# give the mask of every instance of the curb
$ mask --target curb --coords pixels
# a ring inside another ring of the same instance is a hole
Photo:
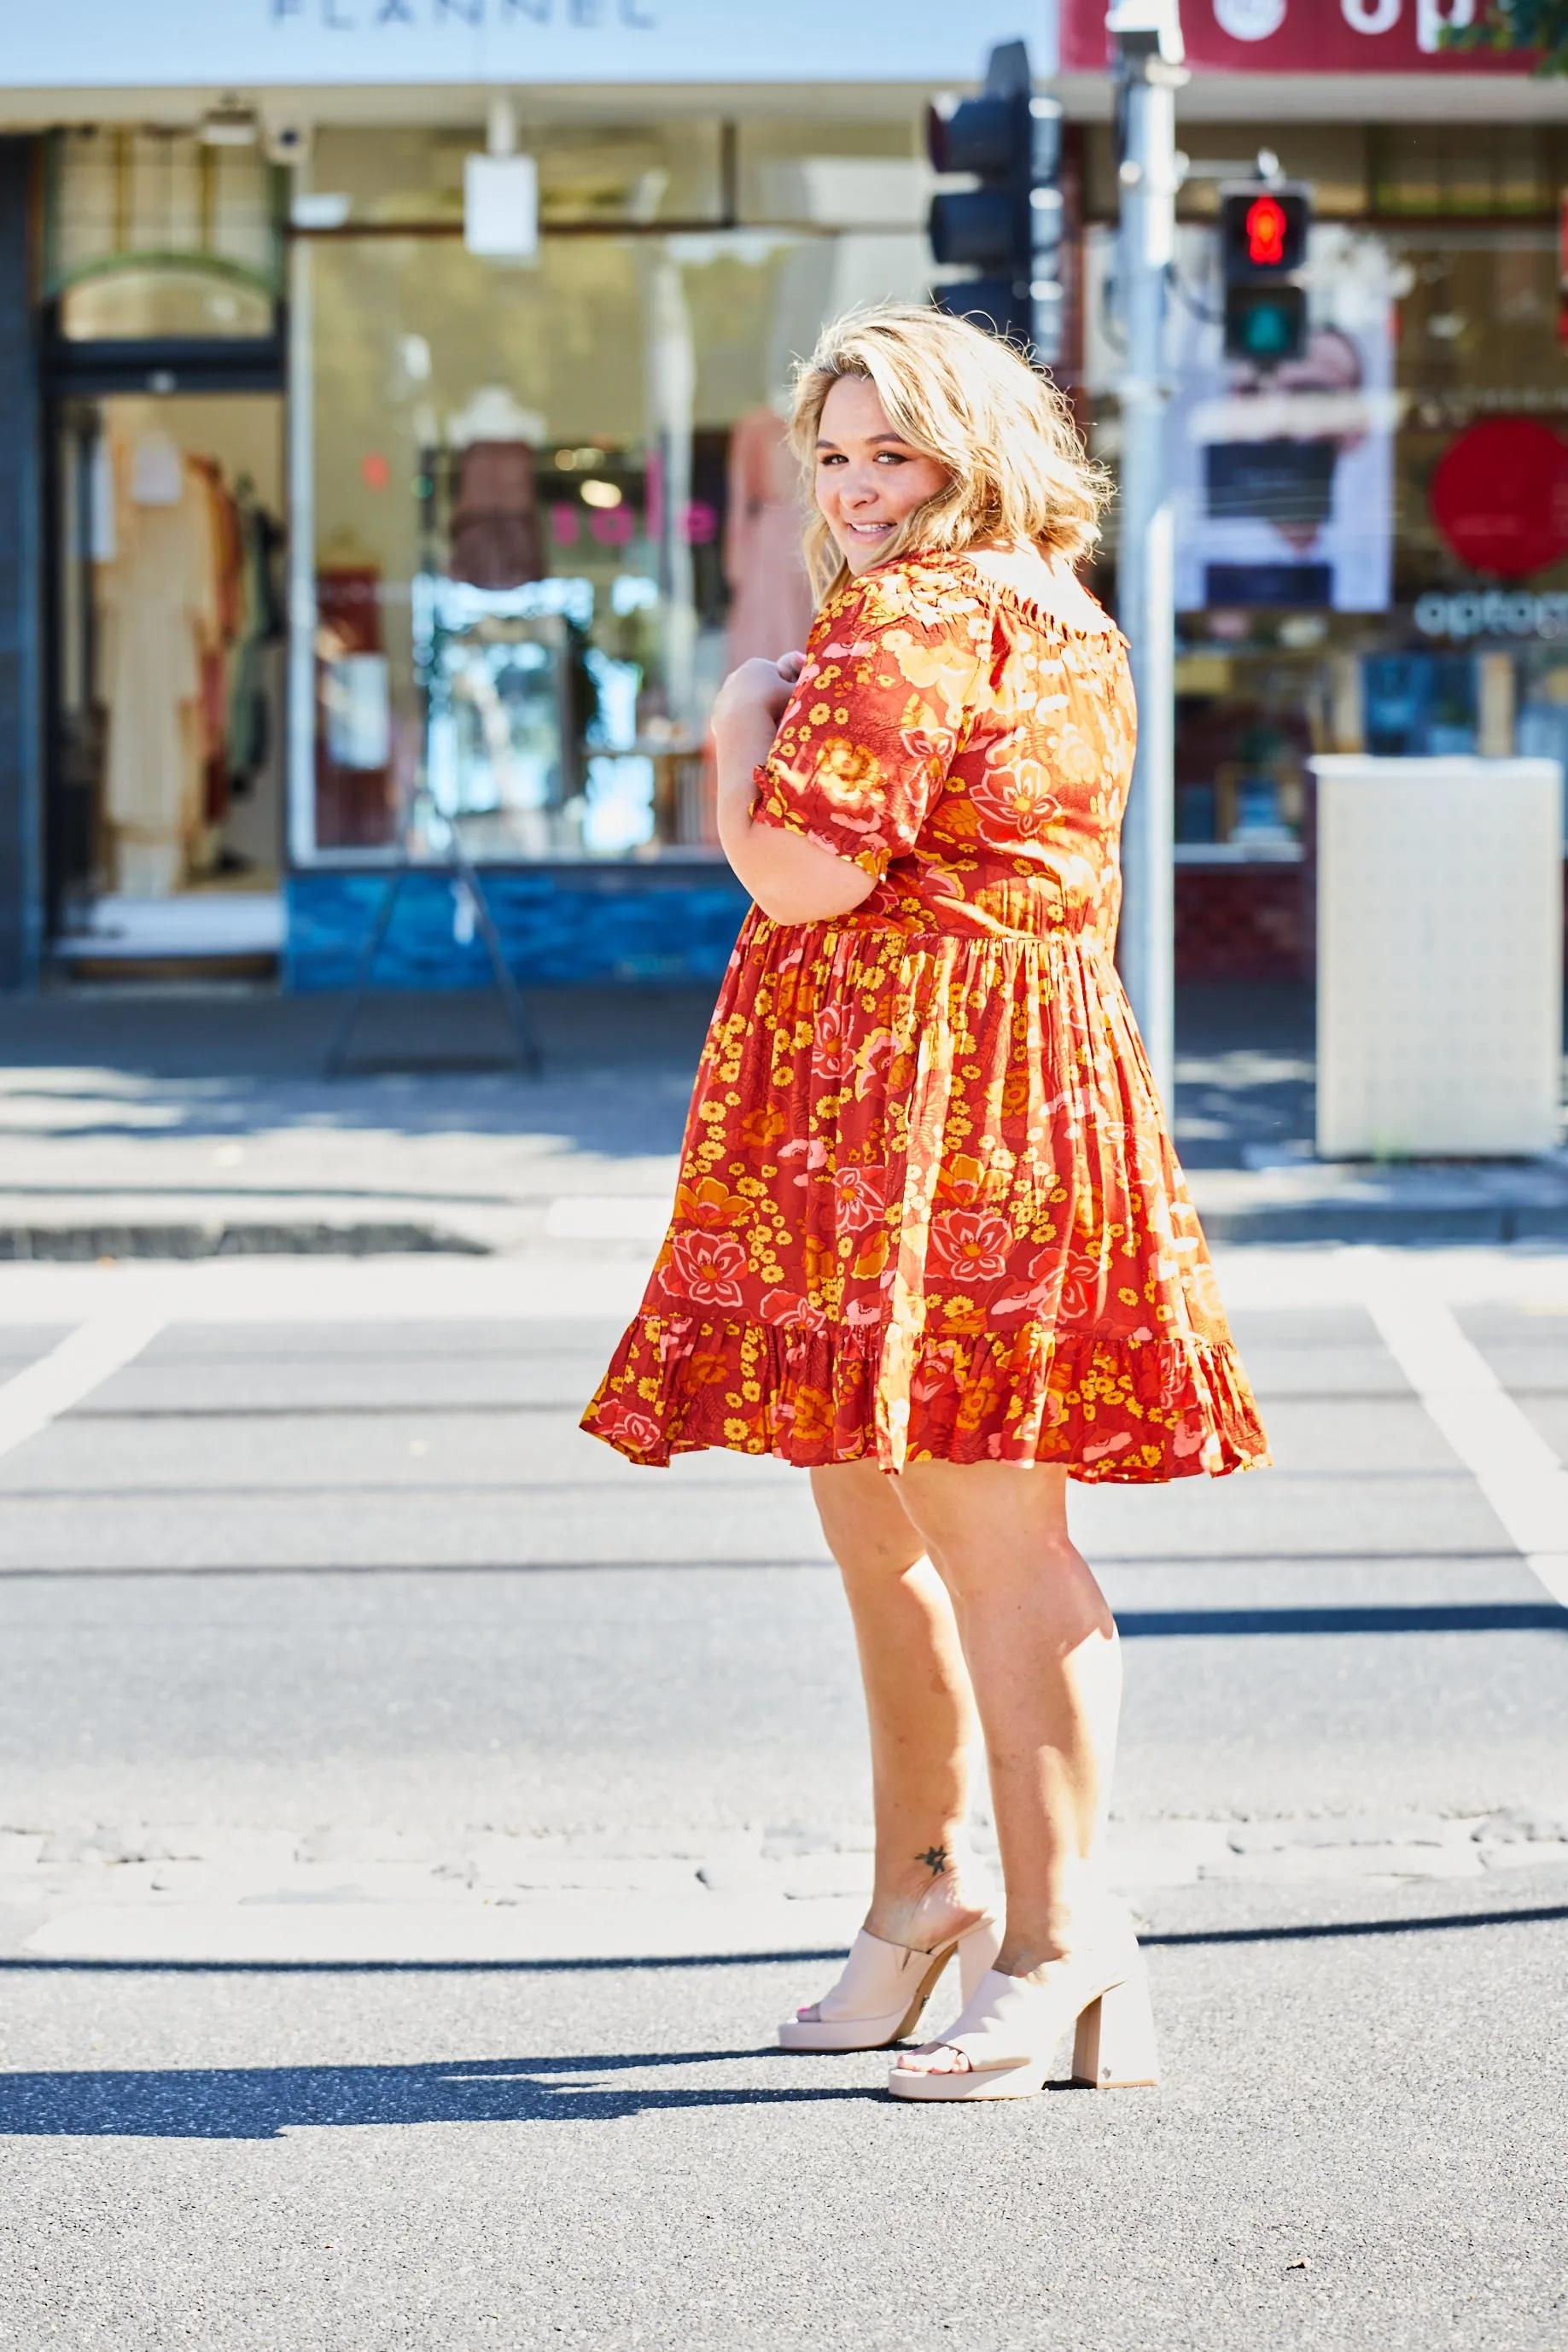
[[[494,1255],[486,1243],[436,1226],[413,1223],[356,1223],[339,1226],[316,1223],[186,1223],[139,1225],[0,1226],[0,1262],[84,1263],[103,1259],[188,1260],[260,1255],[361,1257],[387,1255],[437,1254],[478,1256]]]
[[[1329,1202],[1221,1209],[1197,1214],[1209,1243],[1233,1245],[1297,1243],[1405,1245],[1496,1245],[1532,1240],[1568,1242],[1568,1204],[1489,1203],[1435,1205]]]

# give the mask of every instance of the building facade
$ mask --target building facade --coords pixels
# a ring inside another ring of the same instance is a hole
[[[105,0],[71,0],[8,38],[0,146],[0,984],[176,966],[278,972],[298,990],[344,985],[401,863],[409,859],[378,976],[411,985],[480,982],[487,966],[460,844],[522,978],[714,976],[745,904],[715,842],[706,716],[729,663],[799,642],[810,614],[778,415],[790,365],[826,317],[857,300],[930,292],[923,104],[973,76],[990,41],[1025,34],[1042,70],[1057,55],[1045,8],[797,8],[787,28],[696,0],[153,0],[134,19]],[[1556,88],[1449,55],[1432,0],[1186,0],[1194,76],[1179,100],[1188,178],[1172,310],[1172,465],[1181,507],[1177,898],[1186,972],[1295,976],[1308,952],[1312,825],[1305,760],[1314,748],[1554,750],[1568,721],[1568,488],[1556,489],[1568,371],[1558,332],[1564,100]],[[1267,147],[1315,193],[1311,341],[1301,366],[1264,382],[1227,368],[1218,345],[1213,210],[1219,177]],[[1101,5],[1070,0],[1060,29],[1073,321],[1064,373],[1096,453],[1116,465],[1115,171]],[[1097,585],[1114,601],[1114,518]],[[1337,43],[1296,36],[1327,13]]]

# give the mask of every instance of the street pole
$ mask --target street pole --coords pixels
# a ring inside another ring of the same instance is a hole
[[[1172,1107],[1174,1041],[1174,520],[1166,446],[1165,331],[1168,274],[1173,257],[1176,190],[1175,91],[1186,79],[1176,0],[1113,0],[1107,25],[1118,49],[1122,148],[1116,291],[1126,356],[1119,387],[1122,437],[1117,603],[1119,622],[1129,642],[1138,718],[1137,749],[1123,835],[1124,902],[1118,941],[1118,963],[1166,1114]]]

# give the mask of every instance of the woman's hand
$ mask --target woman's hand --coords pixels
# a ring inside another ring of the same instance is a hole
[[[757,658],[740,665],[725,681],[715,705],[712,721],[717,761],[717,823],[720,840],[733,870],[766,913],[778,921],[794,923],[831,919],[853,909],[875,886],[872,876],[814,842],[773,827],[753,825],[754,772],[770,753],[779,721],[805,668],[806,655],[794,650],[774,662]]]
[[[777,661],[758,657],[744,662],[727,677],[715,703],[711,722],[716,739],[737,733],[751,740],[765,721],[769,743],[805,664],[802,653],[789,653]]]

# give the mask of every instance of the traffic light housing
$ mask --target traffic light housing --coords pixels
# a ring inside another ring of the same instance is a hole
[[[983,93],[971,99],[939,99],[927,111],[927,150],[932,167],[940,176],[972,173],[979,184],[972,190],[937,193],[931,201],[929,232],[933,257],[942,266],[975,267],[980,274],[938,286],[934,298],[939,308],[969,319],[1024,348],[1041,364],[1053,364],[1061,357],[1063,301],[1061,270],[1064,207],[1061,186],[1061,110],[1057,100],[1034,97],[1026,45],[1012,41],[991,51]]]
[[[1267,369],[1301,356],[1306,348],[1308,327],[1306,294],[1298,276],[1305,263],[1312,213],[1310,191],[1299,186],[1261,182],[1220,190],[1219,229],[1224,282],[1224,346],[1226,357]]]

